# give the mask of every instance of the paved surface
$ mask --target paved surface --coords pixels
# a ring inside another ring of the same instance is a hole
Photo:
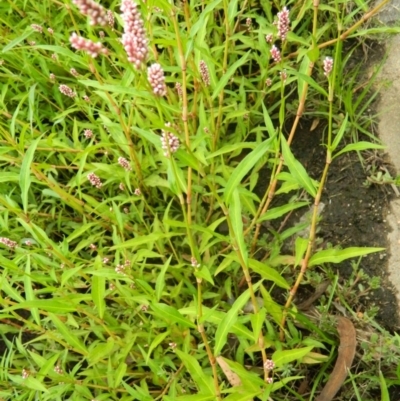
[[[380,138],[387,147],[387,151],[398,174],[400,175],[400,34],[389,38],[387,45],[388,57],[382,70],[379,80],[383,80],[389,83],[389,87],[381,89],[378,110],[380,118],[378,130]],[[400,197],[397,200],[393,201],[387,219],[391,231],[388,235],[389,244],[390,242],[388,269],[389,277],[392,283],[397,290],[398,305],[400,311]],[[398,26],[400,21],[400,0],[391,0],[382,12],[375,18],[382,23],[390,25],[395,24]]]

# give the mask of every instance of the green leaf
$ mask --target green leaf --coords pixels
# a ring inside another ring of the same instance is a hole
[[[255,143],[245,143],[241,142],[243,143],[232,144],[226,145],[222,147],[216,151],[206,156],[206,159],[214,158],[215,157],[224,154],[228,153],[232,153],[237,150],[251,148],[249,149],[253,149],[257,146],[256,145]]]
[[[171,255],[170,257],[165,263],[157,277],[155,289],[156,301],[160,301],[165,284],[165,274],[170,264],[172,257]]]
[[[385,378],[382,373],[382,371],[379,371],[379,378],[381,390],[381,401],[390,401],[390,398]]]
[[[165,320],[175,323],[180,324],[186,327],[196,328],[196,325],[184,317],[173,307],[166,304],[160,303],[155,303],[151,305],[155,314]]]
[[[106,280],[106,276],[100,276],[94,275],[93,277],[92,275],[91,293],[93,301],[97,309],[100,319],[103,319],[105,311],[106,305],[105,300]]]
[[[31,263],[30,256],[28,253],[26,264],[24,278],[24,286],[26,301],[34,301],[35,299],[34,291],[33,290],[31,280]],[[39,308],[31,308],[30,310],[33,318],[38,326],[41,327],[41,322],[40,315],[38,309]]]
[[[28,37],[34,32],[33,29],[29,28],[22,34],[22,35],[17,38],[13,40],[7,45],[2,49],[2,53],[5,53],[10,50],[17,45],[23,41]]]
[[[361,151],[369,149],[386,149],[386,146],[385,146],[364,141],[360,141],[360,142],[350,144],[344,147],[344,148],[334,155],[332,159],[334,159],[344,153],[352,151]]]
[[[219,325],[216,332],[215,337],[214,355],[218,356],[220,352],[226,343],[228,334],[231,330],[232,326],[236,323],[238,316],[239,311],[244,307],[250,297],[250,293],[249,289],[240,295],[240,296],[234,303]]]
[[[117,388],[120,384],[121,383],[123,378],[126,373],[127,369],[127,364],[124,362],[119,362],[117,369],[115,372],[114,384],[114,388]]]
[[[104,359],[112,353],[114,348],[115,342],[113,338],[109,337],[107,340],[107,342],[103,342],[97,345],[90,349],[87,359],[89,360],[90,366],[97,364],[100,361]]]
[[[244,385],[240,387],[235,387],[234,390],[235,392],[230,394],[226,397],[224,397],[224,401],[248,401],[254,399],[254,397],[258,396],[262,392],[261,388],[257,391],[246,389]]]
[[[249,259],[248,263],[250,268],[255,272],[261,275],[262,278],[267,280],[272,281],[277,285],[282,288],[288,289],[291,287],[286,280],[274,269],[266,265],[265,264],[254,259]]]
[[[24,210],[25,214],[28,210],[28,193],[31,182],[30,171],[31,166],[36,148],[41,138],[41,136],[32,142],[23,158],[20,174],[20,180],[21,196]]]
[[[310,260],[308,266],[310,267],[321,264],[326,263],[339,263],[347,259],[363,256],[371,253],[380,252],[385,250],[385,248],[363,247],[350,247],[345,249],[329,249],[320,251],[313,255]]]
[[[42,392],[48,393],[49,391],[40,381],[32,376],[29,376],[28,378],[23,381],[24,386],[25,386],[30,389]]]
[[[254,343],[257,343],[258,340],[262,329],[262,327],[265,321],[266,315],[266,310],[263,308],[256,313],[251,315],[251,322],[253,330],[254,338]]]
[[[198,387],[200,392],[204,394],[214,395],[215,391],[213,384],[213,378],[206,376],[202,368],[196,359],[192,356],[181,351],[176,348],[176,353],[183,363],[190,374],[193,380]]]
[[[49,312],[57,313],[58,314],[62,314],[76,311],[76,306],[69,304],[65,302],[57,301],[50,299],[45,299],[43,300],[37,300],[21,302],[17,305],[6,308],[3,309],[3,312],[6,312],[19,309],[26,309],[37,308]]]
[[[237,70],[237,69],[245,63],[251,53],[251,51],[249,51],[243,56],[238,60],[230,66],[226,73],[220,78],[214,90],[212,97],[213,100],[217,97],[224,88],[232,76]]]
[[[257,223],[259,223],[266,220],[272,220],[280,217],[293,210],[309,205],[309,202],[292,202],[294,203],[285,204],[285,205],[270,209],[257,220]]]
[[[224,196],[226,202],[229,203],[231,197],[233,192],[239,185],[245,175],[249,173],[249,172],[267,151],[270,147],[272,142],[272,138],[271,138],[261,143],[251,152],[244,158],[234,170],[229,179],[225,189]]]
[[[309,239],[306,239],[301,237],[297,237],[295,241],[295,266],[298,266],[304,255],[307,249],[309,241]]]
[[[264,102],[261,102],[263,111],[263,114],[265,126],[270,137],[271,138],[273,138],[275,135],[276,131],[267,109]]]
[[[170,335],[170,331],[168,329],[166,332],[158,334],[154,339],[151,344],[148,351],[146,358],[146,364],[148,364],[152,352],[166,337]]]
[[[272,356],[272,359],[278,368],[293,361],[300,360],[312,350],[314,348],[311,346],[309,347],[301,348],[297,349],[280,351],[275,351]]]
[[[214,395],[202,394],[196,394],[192,395],[186,395],[177,397],[173,397],[165,396],[164,399],[166,401],[211,401],[215,400],[215,396]]]
[[[247,266],[247,261],[248,255],[244,237],[243,232],[243,225],[240,199],[238,189],[237,191],[237,187],[233,192],[233,196],[231,204],[229,208],[229,215],[231,222],[233,232],[234,236],[234,240],[240,252],[242,259]]]
[[[76,335],[71,333],[68,329],[66,325],[55,315],[49,312],[49,316],[56,328],[58,332],[62,337],[68,344],[70,346],[73,348],[75,352],[78,352],[84,355],[87,355],[88,353],[84,344],[80,341]]]
[[[168,233],[156,232],[158,233],[153,233],[148,235],[140,236],[139,235],[136,237],[130,240],[124,242],[120,244],[114,246],[109,249],[112,250],[126,248],[133,248],[146,244],[153,243],[161,239],[168,238],[170,238],[174,236],[183,236],[186,234],[182,233]]]
[[[308,83],[309,85],[315,89],[325,97],[327,98],[328,97],[328,93],[319,85],[317,84],[315,80],[308,76],[308,75],[300,73],[295,70],[290,70],[291,74],[297,76],[299,80],[300,79],[301,79]]]
[[[282,151],[285,162],[288,167],[290,172],[302,188],[303,188],[313,197],[315,197],[317,192],[314,184],[312,180],[308,175],[305,169],[301,163],[295,159],[286,140],[282,135],[281,139],[282,147]]]
[[[335,137],[331,146],[331,151],[337,150],[336,149],[340,142],[346,130],[348,122],[348,118],[349,116],[347,112],[346,115],[342,123],[338,132]]]

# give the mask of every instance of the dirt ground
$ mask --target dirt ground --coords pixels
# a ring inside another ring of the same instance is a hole
[[[356,152],[352,152],[343,155],[333,161],[329,170],[328,180],[323,193],[322,201],[325,205],[319,225],[320,229],[318,235],[324,242],[328,242],[335,246],[348,247],[354,246],[375,247],[388,247],[387,234],[389,229],[386,221],[386,217],[390,199],[393,194],[390,186],[375,184],[366,185],[371,166],[378,168],[382,165],[390,168],[389,162],[384,155],[379,155],[374,152],[364,152],[362,156],[365,161],[363,166]],[[362,312],[368,306],[375,305],[379,307],[377,319],[386,329],[393,331],[399,327],[399,317],[394,290],[387,278],[387,251],[368,255],[361,260],[360,267],[370,276],[378,276],[381,280],[381,286],[361,299],[360,305],[352,305],[355,311]],[[321,146],[322,138],[322,128],[310,131],[311,122],[303,122],[294,140],[292,149],[296,157],[306,168],[312,178],[319,180],[324,167],[326,155],[325,148]],[[334,266],[341,281],[348,279],[353,271],[349,260]]]

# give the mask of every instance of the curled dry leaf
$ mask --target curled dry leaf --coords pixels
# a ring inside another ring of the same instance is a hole
[[[338,357],[336,363],[328,381],[320,394],[315,401],[331,401],[337,393],[341,387],[348,374],[348,371],[351,367],[355,355],[356,347],[356,331],[351,321],[344,317],[339,317],[338,320],[337,328],[340,338],[340,344],[338,352]]]
[[[238,375],[231,370],[229,366],[221,356],[218,356],[216,359],[218,364],[221,368],[227,378],[227,379],[232,386],[240,386],[243,384],[242,383]]]

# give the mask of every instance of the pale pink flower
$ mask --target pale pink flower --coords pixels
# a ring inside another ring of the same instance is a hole
[[[158,96],[165,96],[167,93],[167,89],[165,83],[164,71],[163,70],[160,64],[156,63],[151,65],[148,69],[148,79],[153,89],[153,93]]]
[[[134,191],[134,193],[136,196],[140,196],[142,194],[140,188],[136,188]]]
[[[8,248],[13,249],[17,246],[17,242],[13,241],[8,238],[4,237],[0,237],[0,243],[1,243],[8,247]]]
[[[272,377],[268,377],[266,380],[268,384],[272,384],[273,382],[273,378]]]
[[[202,79],[205,85],[208,86],[210,85],[210,76],[208,67],[205,61],[203,60],[201,60],[199,64],[200,72]]]
[[[29,371],[28,370],[24,368],[22,371],[22,377],[23,379],[27,379],[30,375]]]
[[[272,57],[275,62],[280,62],[281,60],[281,54],[279,49],[278,49],[274,44],[270,50],[270,52]]]
[[[106,11],[101,5],[97,3],[92,0],[73,0],[73,2],[79,9],[82,14],[88,16],[90,20],[90,25],[99,25],[104,26],[108,23]]]
[[[126,190],[125,189],[125,187],[123,183],[121,182],[119,185],[119,189],[122,191]]]
[[[85,128],[84,133],[85,138],[89,139],[93,137],[93,133],[91,129],[86,129]]]
[[[117,265],[115,269],[115,272],[122,275],[126,275],[126,271],[125,273],[126,267],[123,265]]]
[[[93,244],[89,244],[91,245],[89,246],[92,251],[96,250],[97,248],[97,246],[96,245],[92,243]]]
[[[112,28],[114,27],[115,21],[113,12],[110,10],[108,10],[107,13],[107,19],[108,25]]]
[[[59,89],[61,93],[69,97],[73,98],[77,95],[76,94],[71,88],[66,85],[63,84],[59,86]]]
[[[290,25],[289,12],[288,10],[285,6],[280,13],[277,14],[278,18],[277,26],[278,30],[278,34],[277,35],[282,41],[286,41],[287,34],[289,31]]]
[[[280,75],[283,82],[285,82],[287,78],[287,74],[286,70],[284,70],[280,72]]]
[[[91,185],[95,186],[96,188],[100,188],[102,187],[102,183],[99,177],[93,173],[89,173],[87,176],[88,180],[90,181]]]
[[[43,31],[43,27],[41,25],[35,24],[31,24],[31,28],[37,32],[42,33]]]
[[[131,171],[132,169],[128,160],[123,157],[119,157],[118,159],[118,163],[127,171]]]
[[[273,41],[273,34],[271,33],[269,34],[268,34],[265,36],[266,42],[271,44]]]
[[[54,34],[54,30],[50,27],[48,27],[47,30],[50,35],[53,35]]]
[[[329,57],[325,57],[324,61],[323,62],[324,75],[327,76],[329,76],[332,70],[333,66],[333,58]]]
[[[102,43],[98,42],[94,42],[90,40],[77,35],[78,34],[74,33],[70,36],[70,42],[72,47],[78,50],[82,50],[86,52],[91,56],[95,58],[101,53],[103,54],[107,54],[108,50],[103,47]]]
[[[250,28],[252,23],[252,20],[249,16],[246,20],[246,25],[249,29]]]
[[[109,258],[105,257],[102,259],[102,263],[105,264],[107,264],[109,262]]]
[[[161,138],[162,148],[164,152],[164,156],[166,157],[170,157],[171,153],[175,153],[179,148],[180,145],[179,140],[174,134],[165,130],[162,130],[162,134]],[[171,126],[168,122],[167,127]]]
[[[71,68],[70,71],[71,75],[75,76],[73,77],[78,77],[79,75],[79,74],[76,70],[75,68]]]
[[[182,85],[178,82],[176,82],[175,87],[176,90],[179,97],[182,98],[183,96]]]
[[[54,73],[50,73],[49,78],[51,82],[55,82],[56,78],[56,77]]]
[[[275,368],[275,364],[273,360],[267,359],[264,364],[264,369],[268,371],[270,371],[274,369]]]
[[[83,96],[83,100],[89,103],[90,101],[90,100],[89,96],[85,95]]]
[[[137,69],[145,60],[148,53],[148,42],[145,35],[143,21],[138,10],[138,6],[133,0],[122,0],[121,9],[122,13],[121,16],[124,22],[124,32],[121,41],[128,57],[128,59]]]
[[[105,35],[104,31],[99,31],[99,35],[100,39],[104,39]]]
[[[265,82],[266,86],[268,86],[268,87],[272,85],[272,80],[269,78],[267,78]]]
[[[199,268],[200,266],[200,265],[195,257],[191,257],[191,263],[192,267]]]
[[[61,366],[60,365],[56,365],[54,368],[54,372],[61,375],[62,373],[63,375],[63,370]]]

